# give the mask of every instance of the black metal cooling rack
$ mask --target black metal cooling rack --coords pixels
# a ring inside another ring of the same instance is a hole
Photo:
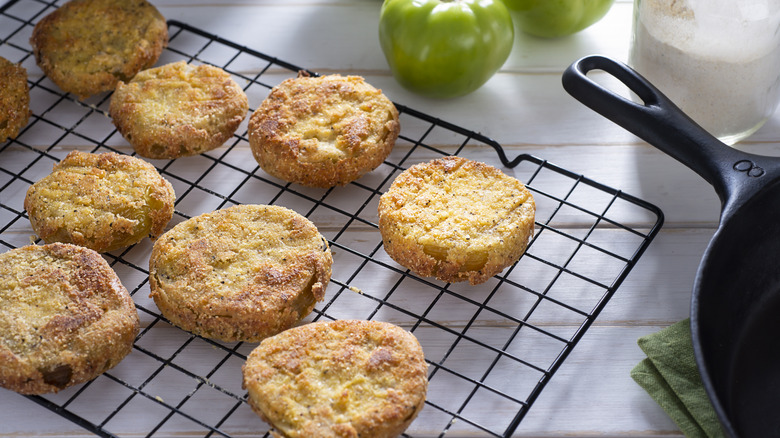
[[[380,168],[350,185],[327,190],[310,189],[271,178],[257,167],[249,151],[245,123],[227,145],[197,157],[153,163],[174,186],[177,195],[175,223],[201,213],[240,203],[272,203],[288,206],[312,219],[329,241],[334,253],[334,274],[325,299],[309,319],[379,319],[394,322],[414,332],[422,344],[428,361],[430,386],[426,407],[404,436],[511,436],[543,389],[634,266],[661,227],[664,218],[658,207],[533,156],[523,155],[509,159],[500,144],[479,134],[400,105],[402,132],[394,152]],[[91,382],[54,394],[28,398],[100,436],[119,436],[142,429],[147,436],[267,436],[267,426],[248,409],[240,382],[241,365],[254,344],[222,343],[196,337],[169,325],[148,297],[147,263],[151,245],[147,240],[125,250],[105,255],[135,299],[143,327],[130,354],[120,365]],[[446,283],[412,275],[385,256],[376,227],[376,201],[397,174],[412,164],[449,154],[494,161],[532,189],[537,205],[536,234],[525,255],[514,266],[479,287]],[[32,231],[22,203],[25,191],[71,150],[133,152],[116,131],[107,116],[108,94],[81,101],[61,92],[37,70],[28,41],[35,22],[58,6],[56,1],[12,1],[0,7],[0,55],[27,68],[32,100],[31,120],[17,138],[0,145],[0,243],[3,251],[30,243]],[[272,86],[304,69],[184,24],[169,21],[170,43],[158,64],[180,60],[217,65],[232,74],[248,93],[252,111]],[[490,406],[491,418],[477,417],[475,406]]]

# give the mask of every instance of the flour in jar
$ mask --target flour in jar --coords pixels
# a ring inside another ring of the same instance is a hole
[[[780,2],[776,0],[635,0],[633,41],[629,58],[631,66],[657,87],[694,120],[711,133],[725,142],[731,144],[755,132],[774,112],[780,99]]]

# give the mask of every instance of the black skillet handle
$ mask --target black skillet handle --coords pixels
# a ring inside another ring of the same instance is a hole
[[[676,105],[633,69],[622,63],[603,56],[594,55],[580,59],[567,68],[562,77],[563,87],[570,94],[584,104],[692,169],[713,186],[724,205],[735,196],[735,191],[743,191],[758,186],[765,171],[757,161],[761,157],[736,150],[726,145],[703,129],[679,109]],[[617,78],[642,100],[644,104],[636,103],[610,90],[590,79],[586,74],[593,70],[601,70]]]

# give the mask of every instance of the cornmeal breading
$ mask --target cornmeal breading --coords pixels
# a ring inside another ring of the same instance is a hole
[[[331,274],[332,256],[328,245],[313,223],[299,214],[284,207],[261,205],[238,205],[195,217],[177,225],[158,239],[153,248],[150,261],[150,279],[151,295],[163,315],[176,325],[195,334],[224,341],[258,341],[293,326],[312,311],[316,302],[322,300]]]
[[[330,75],[321,77],[302,76],[284,81],[274,88],[249,120],[249,140],[255,159],[266,172],[283,180],[315,187],[329,187],[346,184],[375,169],[385,160],[394,145],[400,130],[398,111],[389,99],[359,76]]]
[[[206,65],[194,66],[181,61],[142,71],[127,83],[121,82],[112,96],[109,111],[115,126],[140,156],[156,159],[169,159],[200,154],[223,145],[233,134],[246,116],[248,109],[248,100],[246,94],[227,72],[217,67]]]
[[[388,438],[398,436],[409,426],[423,408],[427,390],[427,369],[422,348],[414,335],[397,326],[385,322],[354,320],[341,320],[328,322],[317,322],[290,329],[263,341],[248,357],[243,369],[243,385],[248,391],[248,401],[253,410],[272,426],[272,435],[277,438],[302,438],[357,437]]]
[[[535,204],[532,194],[521,182],[486,164],[459,157],[447,157],[412,166],[399,175],[385,194],[381,196],[379,204],[379,226],[386,252],[398,263],[423,276],[433,276],[447,282],[468,281],[472,284],[482,283],[519,259],[526,249],[534,228]]]
[[[118,364],[131,351],[133,342],[139,330],[139,320],[135,306],[128,292],[105,260],[95,251],[74,245],[57,243],[43,246],[31,245],[0,254],[0,386],[24,394],[40,394],[54,392],[92,379]]]
[[[90,248],[99,252],[107,252],[134,244],[148,236],[154,238],[162,232],[173,215],[175,194],[171,184],[160,175],[152,165],[139,158],[110,152],[100,154],[72,151],[60,162],[54,165],[53,172],[28,188],[24,203],[34,231],[47,243],[57,242],[72,243]]]
[[[30,98],[26,69],[19,65],[13,63],[0,56],[0,142],[16,137],[21,129],[27,124],[30,114],[29,106]]]
[[[113,90],[119,81],[127,81],[143,69],[154,65],[168,41],[167,25],[164,18],[155,7],[145,0],[71,0],[42,19],[35,26],[30,41],[38,65],[49,78],[63,90],[74,94],[81,99],[106,91]]]

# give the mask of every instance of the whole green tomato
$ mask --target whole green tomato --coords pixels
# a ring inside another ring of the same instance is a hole
[[[561,37],[581,31],[604,17],[613,4],[615,0],[503,0],[507,7],[512,11],[512,15],[520,29],[527,33],[537,36],[549,38]]]
[[[382,6],[379,25],[379,40],[388,63],[397,81],[405,87],[417,93],[432,97],[447,98],[465,95],[482,86],[504,63],[510,54],[514,40],[514,26],[508,10],[501,0],[385,0]]]

